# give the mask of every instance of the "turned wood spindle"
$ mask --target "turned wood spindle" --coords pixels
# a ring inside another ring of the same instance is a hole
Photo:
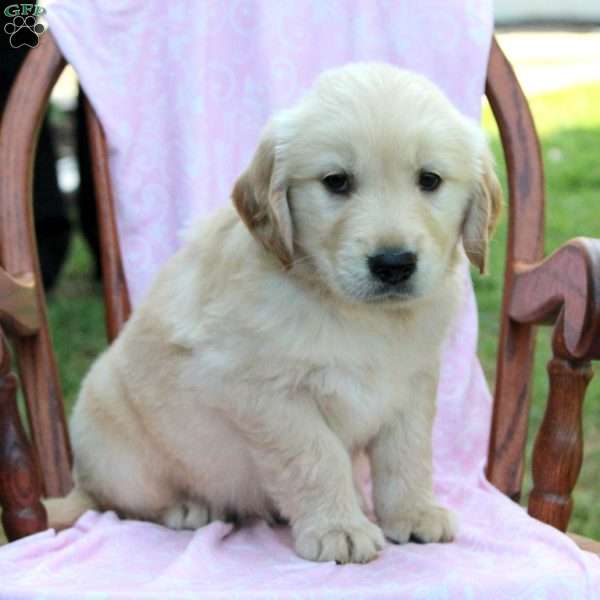
[[[16,403],[17,377],[10,371],[11,363],[9,351],[3,334],[0,329],[0,506],[2,506],[2,524],[9,540],[14,540],[47,528],[47,518],[45,509],[41,502],[42,486],[33,454],[21,422]]]
[[[547,367],[549,376],[549,397],[544,417],[534,447],[532,461],[533,489],[529,497],[528,510],[531,515],[554,526],[562,531],[566,531],[573,507],[572,493],[580,471],[583,455],[582,409],[586,389],[593,376],[593,370],[590,361],[574,359],[566,349],[563,336],[564,320],[560,317],[556,326],[553,343],[554,356],[549,362]]]

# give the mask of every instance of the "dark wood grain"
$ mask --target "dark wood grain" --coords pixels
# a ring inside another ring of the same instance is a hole
[[[93,174],[95,187],[97,211],[100,231],[100,242],[106,317],[107,334],[110,342],[115,338],[128,318],[131,312],[131,306],[123,267],[115,213],[115,206],[109,170],[109,159],[106,140],[103,130],[91,105],[86,100],[86,116],[89,135]]]
[[[40,126],[51,90],[65,64],[52,36],[49,32],[42,37],[38,48],[32,50],[20,71],[5,107],[0,132],[0,168],[2,172],[0,179],[0,265],[12,277],[19,278],[31,273],[34,277],[39,319],[39,330],[35,335],[14,337],[14,342],[28,413],[34,448],[42,470],[45,494],[62,496],[72,485],[70,471],[70,448],[56,364],[48,328],[43,287],[41,281],[32,216],[32,174],[34,153]]]
[[[539,262],[543,255],[544,211],[544,179],[539,143],[529,107],[512,69],[495,40],[493,39],[488,66],[486,94],[498,125],[506,161],[509,190],[508,217],[508,234],[500,333],[498,352],[493,415],[486,473],[490,481],[503,492],[517,501],[520,497],[524,470],[524,455],[528,424],[535,330],[530,324],[517,322],[511,319],[508,311],[512,297],[515,271],[519,263],[530,264]]]
[[[43,530],[47,527],[46,512],[41,502],[42,482],[34,456],[22,426],[17,408],[16,399],[17,377],[10,371],[10,355],[3,334],[0,328],[0,505],[2,509],[2,524],[9,541]]]

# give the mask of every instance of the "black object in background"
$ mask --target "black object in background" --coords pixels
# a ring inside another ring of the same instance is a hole
[[[46,290],[51,290],[56,282],[66,259],[72,231],[67,200],[59,188],[56,169],[57,155],[47,114],[41,128],[34,168],[33,194],[34,220],[43,283]],[[76,114],[76,150],[79,164],[80,182],[77,205],[82,232],[91,249],[95,263],[95,278],[100,276],[99,246],[94,191],[92,180],[87,133],[82,106],[82,95],[80,92]],[[11,3],[4,0],[0,2],[0,112],[2,111],[19,69],[29,51],[37,51],[26,47],[14,48],[9,44],[9,36],[4,33],[4,26],[9,20],[4,14],[4,8]]]
[[[94,259],[95,271],[94,275],[96,279],[101,279],[100,246],[95,191],[93,181],[89,140],[84,107],[84,95],[80,87],[78,97],[76,116],[76,149],[79,168],[80,182],[78,193],[78,206],[81,231],[89,246]]]

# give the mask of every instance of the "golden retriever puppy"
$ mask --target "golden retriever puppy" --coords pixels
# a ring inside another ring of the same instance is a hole
[[[230,514],[289,519],[297,553],[309,560],[362,563],[374,558],[387,539],[402,543],[412,536],[424,542],[452,541],[456,527],[449,511],[437,504],[432,489],[432,428],[442,342],[460,299],[461,263],[465,254],[483,272],[489,237],[500,206],[500,191],[485,138],[478,127],[461,115],[432,83],[420,76],[385,64],[359,63],[325,72],[297,106],[277,114],[267,125],[253,160],[233,189],[233,204],[188,231],[183,247],[164,265],[149,292],[111,347],[95,363],[84,381],[71,421],[76,487],[67,499],[50,501],[51,524],[69,524],[88,507],[117,510],[121,515],[152,520],[176,528],[195,528]],[[371,463],[376,524],[365,516],[353,480],[352,458],[365,449]]]

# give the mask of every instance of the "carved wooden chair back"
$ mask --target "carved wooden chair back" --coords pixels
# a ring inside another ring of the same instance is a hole
[[[568,290],[548,283],[536,268],[543,255],[544,213],[543,173],[539,145],[528,105],[509,63],[494,39],[488,66],[486,93],[499,127],[508,171],[509,200],[508,207],[509,229],[493,417],[487,472],[489,478],[503,493],[518,500],[523,475],[535,322],[558,322],[554,342],[555,357],[550,369],[553,382],[547,417],[541,430],[533,463],[535,487],[530,502],[530,514],[565,530],[570,513],[570,496],[581,462],[580,404],[589,375],[589,358],[599,358],[600,348],[581,333],[587,325],[600,341],[600,317],[587,305],[569,307]],[[71,452],[57,369],[49,332],[32,219],[32,168],[37,134],[51,90],[66,64],[50,32],[30,54],[18,76],[4,112],[0,134],[0,496],[5,530],[10,540],[46,528],[46,516],[39,497],[65,495],[71,487]],[[109,339],[114,339],[131,311],[120,254],[104,133],[90,105],[86,106],[100,227],[107,331]],[[584,271],[581,281],[588,285],[593,279],[587,271],[598,268],[600,253],[592,241],[579,241],[560,252],[550,261],[571,261]],[[29,419],[30,441],[25,437],[15,402],[17,378],[11,371],[11,357],[3,333],[11,339]],[[528,302],[529,294],[538,284],[549,288],[540,301],[539,288]],[[565,410],[567,391],[571,398]],[[561,421],[554,420],[558,411]]]

